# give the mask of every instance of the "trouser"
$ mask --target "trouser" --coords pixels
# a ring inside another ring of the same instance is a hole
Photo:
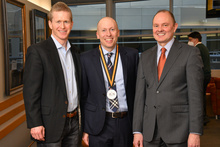
[[[96,135],[89,135],[89,147],[132,147],[133,143],[133,139],[132,128],[129,119],[128,115],[122,118],[113,118],[110,116],[106,116],[105,124],[103,129],[100,134]]]
[[[71,118],[68,118],[67,116],[65,125],[61,139],[57,142],[53,143],[49,143],[39,142],[37,143],[37,147],[78,147],[79,145],[79,124],[78,115],[75,116]],[[56,133],[55,131],[54,133]]]

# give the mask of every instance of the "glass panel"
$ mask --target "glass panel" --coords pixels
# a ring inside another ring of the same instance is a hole
[[[7,17],[8,31],[9,51],[9,71],[10,87],[11,89],[21,85],[23,84],[23,35],[22,8],[19,7],[15,5],[8,3],[6,3]]]
[[[45,25],[46,23],[44,18],[37,16],[35,17],[36,27],[36,43],[38,43],[44,40],[45,40],[46,32],[44,31],[47,31],[43,28],[47,27]]]
[[[105,6],[105,4],[98,4],[94,5],[85,5],[73,6],[69,6],[72,12],[74,24],[72,30],[72,31],[81,30],[79,31],[92,30],[96,30],[97,23],[101,18],[105,16],[106,11]],[[71,35],[78,36],[82,36],[79,34],[74,34],[74,33]],[[90,35],[92,34],[85,32],[87,33],[82,35]]]
[[[139,31],[139,34],[148,33],[152,33],[152,31],[150,31],[152,28],[152,21],[153,17],[158,10],[163,9],[169,9],[169,0],[152,0],[154,1],[144,0],[146,1],[130,2],[126,2],[116,3],[116,20],[121,31],[121,35],[123,35],[125,30],[126,34],[134,34],[133,30]]]
[[[85,5],[69,6],[72,12],[74,24],[71,32],[69,36],[69,40],[75,45],[82,51],[86,51],[94,48],[98,46],[99,42],[100,41],[95,38],[96,34],[96,30],[98,21],[101,19],[101,18],[106,16],[106,5],[104,4],[96,4],[92,5]],[[92,37],[94,38],[82,39],[74,39],[72,38],[76,36],[80,37],[83,36]]]

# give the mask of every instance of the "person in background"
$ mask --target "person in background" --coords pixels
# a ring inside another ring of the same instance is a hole
[[[209,119],[206,114],[206,90],[207,86],[210,81],[211,77],[210,58],[209,51],[207,47],[203,44],[202,44],[201,40],[202,42],[202,37],[200,33],[196,31],[191,33],[188,36],[188,45],[194,46],[198,48],[199,48],[201,55],[204,66],[203,70],[204,72],[204,95],[203,99],[204,103],[203,102],[204,114],[204,125],[206,125],[209,121]]]
[[[203,65],[199,50],[198,48],[192,47],[184,43],[181,43],[173,37],[178,26],[172,13],[166,10],[160,10],[155,15],[153,19],[153,35],[158,44],[142,53],[139,61],[134,108],[133,124],[134,142],[135,147],[189,147],[200,147],[200,137],[203,133],[203,77]]]
[[[49,13],[49,26],[52,31],[52,35],[46,40],[34,45],[30,46],[27,50],[24,77],[24,86],[23,90],[26,114],[28,129],[29,127],[32,138],[37,142],[37,147],[78,147],[80,142],[79,129],[79,116],[78,114],[79,110],[80,86],[80,79],[81,73],[79,56],[75,49],[68,40],[69,35],[73,25],[72,16],[72,12],[66,4],[62,2],[58,2],[53,5]]]
[[[112,18],[108,17],[104,17],[97,23],[97,37],[100,41],[100,45],[96,48],[81,54],[82,74],[82,96],[81,100],[82,116],[83,139],[85,143],[91,147],[132,147],[132,142],[133,138],[132,129],[133,107],[135,92],[135,88],[137,72],[138,58],[139,60],[138,50],[130,48],[118,46],[117,41],[120,34],[116,21]]]

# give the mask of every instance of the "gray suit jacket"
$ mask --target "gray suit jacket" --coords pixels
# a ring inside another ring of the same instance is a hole
[[[175,40],[168,55],[159,83],[157,76],[157,45],[143,53],[142,54],[139,63],[136,90],[133,123],[133,132],[139,132],[143,133],[144,139],[146,141],[152,141],[157,121],[158,131],[163,140],[167,143],[180,143],[186,141],[190,132],[202,134],[203,130],[203,103],[202,99],[203,95],[203,66],[199,50],[197,48],[188,46],[187,44],[181,43]]]

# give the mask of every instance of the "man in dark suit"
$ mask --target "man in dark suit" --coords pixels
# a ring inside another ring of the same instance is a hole
[[[138,70],[134,111],[133,126],[134,140],[133,142],[136,147],[152,147],[159,146],[178,147],[195,146],[200,146],[200,136],[203,132],[203,69],[202,71],[203,66],[199,50],[197,48],[189,46],[187,44],[178,42],[173,36],[178,26],[172,13],[166,10],[159,10],[153,18],[153,35],[158,44],[142,53],[139,63]]]
[[[133,105],[135,93],[135,87],[137,71],[138,58],[138,50],[124,47],[118,47],[117,42],[120,33],[116,21],[109,17],[104,17],[98,22],[96,34],[101,43],[98,48],[86,52],[81,55],[82,73],[82,97],[81,101],[82,113],[82,127],[84,132],[83,139],[85,143],[91,147],[132,147],[132,139],[133,141],[132,128]]]
[[[54,4],[49,14],[49,26],[52,31],[51,37],[41,43],[30,46],[27,51],[24,76],[24,89],[23,89],[27,121],[27,125],[31,130],[30,132],[33,139],[38,141],[37,146],[40,147],[77,147],[79,139],[79,129],[78,106],[80,95],[80,75],[81,77],[79,56],[69,42],[68,39],[69,34],[73,25],[71,10],[69,8],[65,3],[59,2]]]
[[[188,41],[189,39],[188,45],[194,46],[198,48],[199,48],[201,55],[204,67],[203,69],[204,73],[204,83],[203,87],[204,91],[203,96],[203,102],[204,102],[203,104],[204,114],[203,118],[204,116],[204,125],[206,125],[209,121],[209,119],[206,114],[206,90],[207,86],[210,81],[211,77],[210,58],[209,50],[208,49],[201,41],[202,41],[202,37],[200,33],[196,31],[193,32],[188,35]]]

